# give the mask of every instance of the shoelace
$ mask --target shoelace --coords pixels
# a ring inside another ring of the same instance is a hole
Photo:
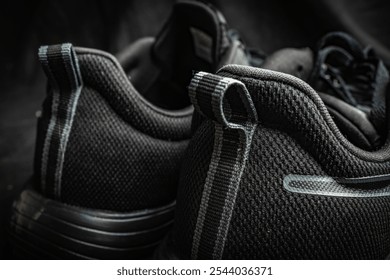
[[[319,58],[322,62],[320,69],[319,77],[330,87],[331,87],[335,94],[344,101],[356,107],[369,107],[371,103],[372,98],[375,87],[375,80],[376,66],[372,60],[366,55],[369,50],[364,50],[364,57],[357,58],[345,50],[335,47],[329,47],[319,52]]]

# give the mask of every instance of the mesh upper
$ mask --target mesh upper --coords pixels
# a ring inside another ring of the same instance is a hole
[[[153,137],[163,139],[179,140],[188,139],[190,136],[190,128],[192,111],[185,114],[170,114],[161,111],[145,101],[136,91],[129,81],[125,73],[107,56],[96,54],[81,53],[78,56],[81,71],[84,83],[97,90],[113,108],[118,115],[135,128]]]
[[[177,198],[177,209],[175,219],[175,225],[177,230],[173,236],[174,242],[181,248],[179,252],[182,258],[190,258],[186,255],[191,249],[191,244],[189,241],[195,228],[197,213],[200,203],[203,189],[199,187],[199,184],[204,184],[206,177],[212,153],[214,137],[214,129],[210,121],[207,121],[201,125],[194,135],[185,155],[182,168],[180,174],[180,178]]]
[[[84,85],[77,106],[65,153],[60,197],[55,197],[51,187],[41,191],[48,197],[58,199],[67,204],[90,208],[123,212],[162,206],[175,200],[179,169],[189,139],[191,122],[191,111],[179,113],[163,111],[146,102],[132,86],[124,73],[109,56],[98,53],[88,53],[79,50],[78,58]],[[39,177],[41,149],[49,115],[51,103],[51,90],[43,107],[43,113],[38,129],[36,160],[36,177]]]
[[[305,91],[306,86],[298,87],[292,83],[283,81],[269,71],[263,76],[251,68],[232,66],[223,69],[221,74],[244,82],[255,104],[259,117],[259,125],[254,135],[249,157],[240,184],[239,190],[230,225],[223,257],[230,259],[377,259],[386,258],[390,251],[390,197],[362,198],[348,198],[291,193],[283,189],[283,179],[287,174],[315,175],[354,178],[390,173],[390,162],[389,149],[387,145],[380,150],[372,153],[358,149],[346,140],[335,127],[330,118],[323,103],[311,93]],[[213,134],[211,122],[207,121],[200,125],[192,141],[191,146],[198,146],[195,157],[189,154],[184,163],[185,168],[192,168],[190,178],[185,171],[180,182],[179,194],[186,192],[187,201],[177,208],[178,216],[183,215],[179,221],[187,217],[185,225],[190,231],[184,230],[184,226],[178,222],[175,229],[177,253],[183,258],[190,258],[193,234],[205,177],[208,169],[195,169],[196,163],[190,161],[210,159],[211,147],[206,147],[202,139],[206,138],[213,139]],[[213,141],[209,140],[208,145],[212,146]]]
[[[323,175],[327,174],[313,157],[304,150],[291,137],[277,130],[268,128],[259,128],[255,134],[251,153],[241,182],[226,244],[224,258],[234,259],[382,259],[386,257],[390,250],[390,198],[347,198],[297,194],[287,192],[282,186],[284,177],[289,174]]]
[[[63,174],[62,194],[61,198],[64,202],[85,207],[121,211],[133,210],[161,206],[173,200],[175,196],[180,163],[188,141],[172,141],[157,139],[136,130],[117,115],[102,97],[93,89],[85,88],[79,101],[78,108],[70,136],[66,153]]]

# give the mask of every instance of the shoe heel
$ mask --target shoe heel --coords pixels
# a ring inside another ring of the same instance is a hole
[[[174,203],[159,208],[123,213],[88,209],[71,206],[60,202],[45,198],[34,190],[28,189],[23,192],[13,206],[9,230],[13,246],[14,257],[26,259],[140,259],[151,257],[155,249],[172,225],[174,213]]]

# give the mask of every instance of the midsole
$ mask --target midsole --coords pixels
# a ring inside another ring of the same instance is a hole
[[[22,240],[36,246],[35,242],[42,243],[42,247],[55,256],[59,251],[64,258],[69,254],[62,254],[68,250],[75,255],[85,256],[89,258],[96,258],[135,257],[139,254],[143,255],[143,251],[151,251],[161,240],[171,227],[173,220],[174,202],[162,207],[124,213],[89,209],[67,205],[56,201],[45,198],[33,190],[25,190],[14,204],[10,228],[16,242]]]

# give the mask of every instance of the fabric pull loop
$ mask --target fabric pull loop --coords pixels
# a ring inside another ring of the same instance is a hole
[[[39,50],[39,59],[44,71],[49,80],[50,90],[47,96],[51,102],[48,125],[45,129],[46,133],[42,150],[41,161],[41,170],[40,179],[41,189],[46,192],[49,192],[48,187],[52,193],[50,194],[56,198],[60,198],[61,188],[61,181],[65,152],[75,113],[77,104],[83,84],[78,61],[74,50],[71,44],[67,43],[66,44],[47,46],[42,46]]]
[[[226,239],[243,171],[248,157],[253,135],[257,124],[257,113],[251,97],[244,84],[237,80],[203,72],[198,72],[194,76],[189,87],[189,94],[194,107],[200,114],[214,122],[215,132],[213,153],[204,185],[201,201],[193,238],[191,257],[195,259],[222,259]]]

